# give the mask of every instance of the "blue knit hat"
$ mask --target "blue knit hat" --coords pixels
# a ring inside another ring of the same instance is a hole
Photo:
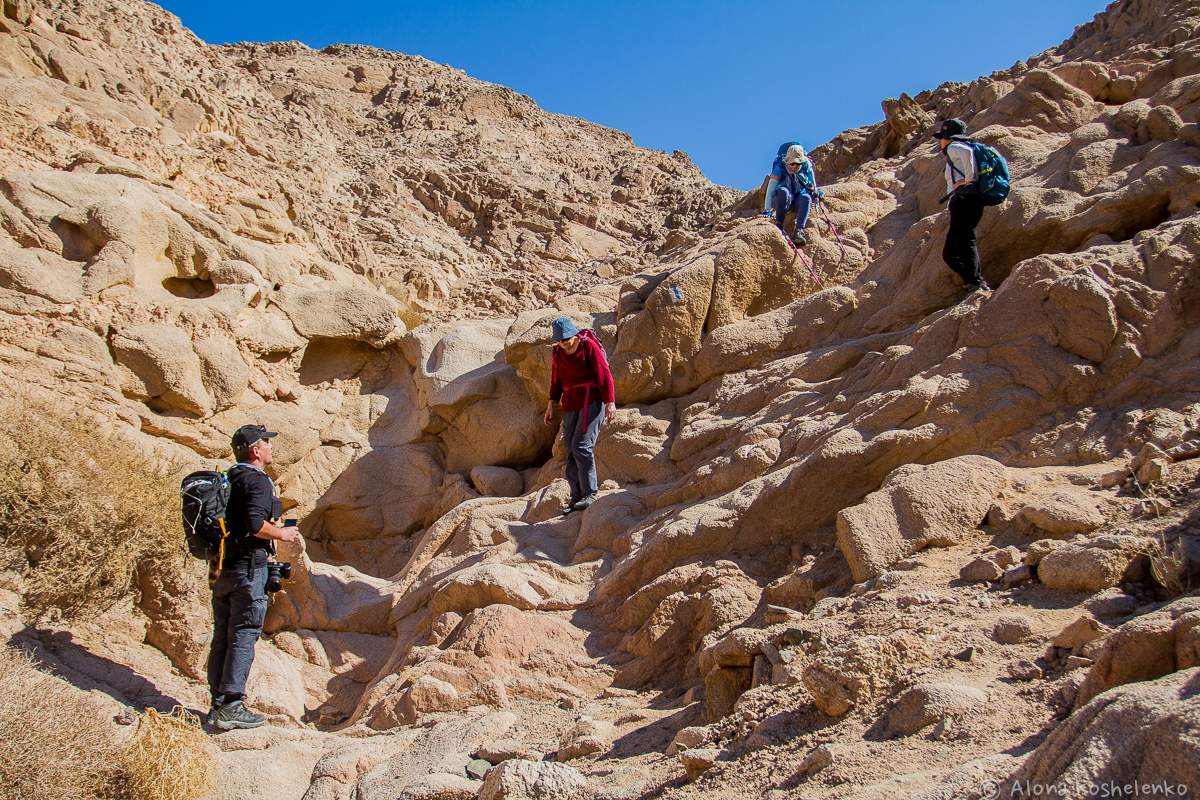
[[[567,340],[577,335],[579,330],[569,317],[563,316],[552,321],[552,337],[555,342]]]

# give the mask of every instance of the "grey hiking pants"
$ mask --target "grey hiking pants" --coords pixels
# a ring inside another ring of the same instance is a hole
[[[566,449],[566,477],[570,486],[572,502],[598,491],[598,481],[594,455],[594,448],[603,419],[603,404],[597,399],[590,402],[581,410],[564,412],[562,425]]]
[[[214,698],[218,696],[243,696],[253,660],[255,645],[261,633],[268,604],[266,588],[268,555],[265,550],[257,549],[235,560],[226,562],[212,590],[212,605],[214,620],[214,632],[207,668],[210,691]]]

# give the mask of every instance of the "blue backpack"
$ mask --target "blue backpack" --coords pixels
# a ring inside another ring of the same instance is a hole
[[[976,189],[985,206],[999,205],[1006,199],[1010,191],[1010,177],[1007,162],[997,150],[989,145],[963,137],[954,137],[954,140],[970,145],[973,149],[976,165]],[[952,172],[959,172],[946,155],[947,161],[950,165]]]

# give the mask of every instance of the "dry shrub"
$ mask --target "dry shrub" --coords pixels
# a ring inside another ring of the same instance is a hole
[[[69,411],[24,398],[0,403],[0,567],[15,570],[24,576],[26,606],[37,615],[54,608],[69,617],[106,608],[136,591],[135,572],[183,555],[177,482],[178,467],[151,459],[115,435],[98,430],[97,422],[79,409]]]
[[[0,800],[76,800],[107,796],[119,758],[119,748],[109,724],[83,694],[65,682],[37,669],[33,659],[25,653],[7,646],[0,646]]]
[[[1178,598],[1189,592],[1192,587],[1188,569],[1189,565],[1185,549],[1181,541],[1177,538],[1169,543],[1161,536],[1148,551],[1152,576],[1170,598]]]
[[[201,728],[199,718],[177,706],[168,716],[150,709],[140,716],[137,734],[122,758],[122,781],[126,795],[132,800],[195,800],[209,794],[216,783],[216,762],[213,746]]]

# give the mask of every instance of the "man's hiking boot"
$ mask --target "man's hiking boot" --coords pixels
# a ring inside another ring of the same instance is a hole
[[[576,503],[579,501],[573,497],[566,503],[560,509],[563,516],[569,515],[571,513],[576,510]]]
[[[985,280],[981,279],[978,283],[971,283],[967,285],[972,293],[977,292],[988,292],[992,291],[992,287]]]
[[[801,230],[797,230],[791,240],[794,246],[798,248],[803,247],[807,244],[807,237]]]
[[[209,712],[204,716],[203,724],[210,727],[214,725],[217,712],[225,702],[224,695],[216,695],[211,700]]]
[[[245,729],[256,728],[266,723],[266,716],[251,711],[245,706],[242,700],[235,700],[222,706],[213,713],[213,725],[217,730],[226,731],[237,729]]]
[[[597,498],[597,493],[592,493],[573,503],[573,509],[581,511],[584,510],[594,503]]]

